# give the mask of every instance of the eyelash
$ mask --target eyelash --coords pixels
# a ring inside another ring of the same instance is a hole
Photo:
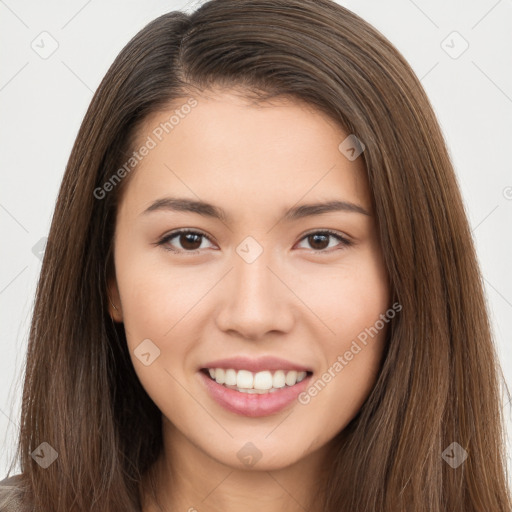
[[[181,229],[170,233],[161,238],[155,245],[160,246],[165,250],[170,252],[177,253],[195,254],[200,252],[202,249],[190,250],[177,250],[166,246],[167,243],[181,234],[195,234],[203,237],[212,242],[210,237],[200,231],[185,229]],[[341,242],[342,247],[334,250],[339,250],[350,246],[354,243],[337,232],[326,229],[324,230],[318,230],[307,233],[301,238],[299,242],[310,236],[317,234],[324,235],[329,235],[335,238]],[[312,249],[310,250],[316,253],[329,253],[333,251],[332,247],[330,250],[325,249],[319,250]]]

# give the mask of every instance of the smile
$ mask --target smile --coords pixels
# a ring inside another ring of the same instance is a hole
[[[310,383],[312,372],[289,370],[290,371],[278,370],[272,371],[264,370],[254,373],[247,370],[242,370],[211,368],[203,368],[198,372],[207,395],[215,402],[227,411],[243,416],[256,418],[278,413],[291,406],[294,402],[298,403],[297,398],[307,387]],[[226,382],[235,382],[235,384],[227,384]]]
[[[256,372],[252,372],[248,370],[241,370],[218,368],[208,368],[207,371],[212,380],[223,386],[240,392],[252,394],[263,394],[275,392],[283,388],[293,386],[304,379],[311,372],[290,370],[291,371],[281,370],[272,371],[266,370]]]

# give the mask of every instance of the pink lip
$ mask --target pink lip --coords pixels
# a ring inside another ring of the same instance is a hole
[[[216,402],[229,411],[241,415],[251,417],[258,417],[265,416],[279,412],[296,400],[299,394],[307,388],[311,378],[310,374],[300,382],[292,386],[282,388],[275,392],[263,394],[249,394],[225,387],[209,377],[204,371],[199,371],[198,373],[209,394]]]
[[[265,356],[257,359],[240,356],[238,357],[218,360],[206,363],[206,364],[200,368],[208,369],[217,368],[241,370],[247,370],[253,372],[257,372],[266,370],[273,371],[281,370],[312,371],[311,368],[282,359],[269,356]]]

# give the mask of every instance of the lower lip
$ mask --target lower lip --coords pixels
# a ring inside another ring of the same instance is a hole
[[[258,417],[270,415],[279,412],[289,406],[308,385],[311,375],[309,375],[301,381],[292,386],[281,388],[277,391],[271,393],[259,394],[252,394],[240,392],[236,390],[225,387],[209,377],[202,370],[199,373],[211,397],[219,404],[229,411],[241,415],[251,417]]]

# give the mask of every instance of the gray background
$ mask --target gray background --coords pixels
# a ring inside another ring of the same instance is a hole
[[[13,452],[18,422],[27,338],[40,262],[41,240],[47,235],[58,189],[74,139],[93,93],[114,58],[131,37],[148,22],[165,12],[181,8],[191,10],[199,1],[102,1],[96,0],[48,1],[0,0],[0,136],[1,152],[0,195],[1,258],[0,277],[0,479],[5,474]],[[512,382],[512,280],[509,266],[512,259],[511,226],[512,216],[512,176],[509,151],[512,140],[512,0],[447,1],[443,0],[359,0],[338,2],[354,11],[382,32],[402,52],[420,79],[434,107],[446,139],[464,197],[485,281],[498,353],[508,383]],[[507,429],[510,437],[512,425],[507,405]]]

